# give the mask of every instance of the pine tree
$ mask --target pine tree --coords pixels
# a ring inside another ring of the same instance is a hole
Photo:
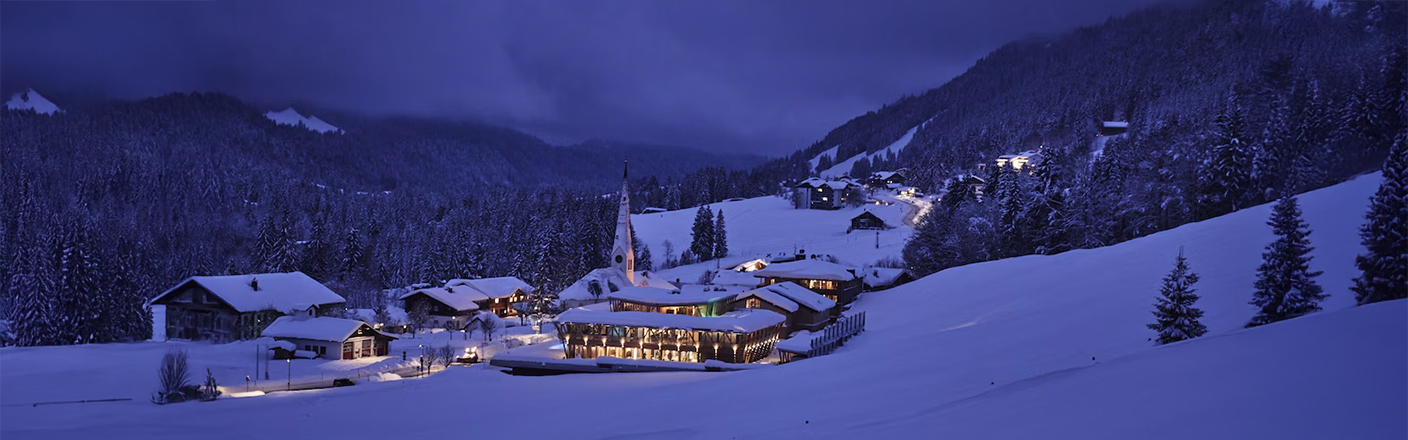
[[[366,250],[362,240],[362,236],[359,230],[355,228],[349,228],[345,234],[341,251],[340,271],[341,276],[345,278],[352,275],[365,268],[366,260]]]
[[[707,260],[713,255],[714,241],[714,223],[712,210],[706,205],[698,208],[691,232],[692,240],[689,250],[693,256],[702,260]]]
[[[57,344],[81,344],[94,342],[101,328],[101,314],[114,302],[103,296],[109,292],[100,289],[99,278],[101,268],[98,257],[94,251],[86,225],[74,218],[66,224],[62,236],[56,294],[56,333],[62,335]]]
[[[1367,222],[1361,227],[1360,236],[1368,254],[1356,256],[1356,266],[1362,271],[1362,275],[1354,280],[1354,289],[1358,305],[1389,300],[1408,298],[1408,131],[1397,136],[1383,169],[1383,180],[1371,200],[1370,209],[1366,216]]]
[[[1202,317],[1204,312],[1194,306],[1199,297],[1191,286],[1199,280],[1198,275],[1190,271],[1187,261],[1180,249],[1174,269],[1163,280],[1163,285],[1153,313],[1157,322],[1146,326],[1159,334],[1156,343],[1161,345],[1202,336],[1207,332],[1207,328],[1197,320]]]
[[[1267,246],[1263,256],[1263,263],[1258,269],[1258,278],[1255,284],[1256,291],[1250,304],[1258,307],[1259,311],[1246,327],[1252,327],[1289,319],[1320,310],[1319,302],[1327,296],[1313,280],[1322,272],[1309,270],[1311,246],[1308,237],[1311,232],[1301,218],[1301,214],[1296,197],[1286,197],[1273,206],[1273,213],[1268,223],[1278,238]]]
[[[51,297],[52,273],[48,258],[50,241],[42,237],[22,239],[13,265],[14,272],[11,278],[9,296],[13,298],[15,309],[11,311],[11,328],[15,335],[17,344],[23,346],[49,345],[54,343],[54,305]]]
[[[641,251],[638,255],[636,261],[636,268],[643,271],[655,271],[650,250],[649,244],[641,244]]]
[[[1229,109],[1223,111],[1216,119],[1215,144],[1212,149],[1211,158],[1204,164],[1202,190],[1199,199],[1203,218],[1215,217],[1246,207],[1247,193],[1252,187],[1251,173],[1252,161],[1249,147],[1244,141],[1244,125],[1242,113],[1234,98]]]
[[[721,208],[717,213],[714,225],[714,235],[713,258],[722,258],[728,255],[727,234],[723,212]]]
[[[1025,221],[1025,198],[1026,194],[1019,181],[1017,172],[1007,165],[1003,165],[998,179],[1002,182],[999,186],[999,192],[997,196],[999,214],[997,221],[999,251],[994,254],[1004,257],[1010,257],[1029,254],[1031,251]]]

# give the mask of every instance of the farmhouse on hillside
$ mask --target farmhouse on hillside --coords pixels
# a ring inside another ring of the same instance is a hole
[[[337,314],[345,303],[345,299],[301,272],[219,276],[197,276],[188,278],[149,301],[148,306],[164,306],[166,336],[173,339],[227,341],[259,338],[263,329],[280,316],[298,313],[320,315]]]
[[[323,317],[284,316],[277,319],[264,330],[264,336],[291,343],[296,349],[290,353],[286,350],[276,353],[275,359],[306,354],[311,357],[348,360],[376,356],[387,356],[389,349],[389,342],[398,338],[377,331],[363,321],[343,318]]]
[[[1039,166],[1045,157],[1039,151],[1033,150],[1029,150],[1016,154],[1010,154],[999,156],[995,162],[999,168],[1010,163],[1011,167],[1017,171],[1030,171],[1034,167]]]
[[[1128,122],[1124,121],[1103,121],[1097,121],[1096,127],[1097,129],[1097,136],[1113,136],[1126,133],[1128,129]]]
[[[866,185],[875,188],[893,188],[903,186],[906,182],[906,178],[901,171],[878,171],[871,174],[865,182]]]
[[[850,220],[850,226],[846,232],[857,230],[883,230],[892,228],[876,215],[868,211],[864,211]]]
[[[514,276],[472,280],[455,279],[449,282],[443,287],[424,288],[405,293],[399,298],[408,312],[424,306],[430,319],[427,324],[433,328],[448,327],[461,330],[475,313],[481,311],[492,312],[501,317],[515,316],[518,310],[512,307],[513,303],[525,301],[533,288]]]

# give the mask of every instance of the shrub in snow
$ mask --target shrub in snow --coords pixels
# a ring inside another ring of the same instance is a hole
[[[1197,320],[1205,313],[1193,305],[1199,299],[1191,285],[1198,281],[1198,275],[1190,271],[1181,249],[1174,268],[1164,279],[1160,297],[1156,304],[1156,323],[1147,326],[1158,333],[1157,343],[1161,345],[1202,336],[1207,332],[1207,328]]]
[[[207,368],[207,376],[204,383],[200,388],[199,393],[199,399],[202,401],[212,401],[217,399],[222,394],[209,368]]]
[[[485,341],[492,341],[494,335],[501,327],[496,316],[488,313],[484,314],[481,314],[478,320],[479,329],[483,333]]]
[[[1327,296],[1313,279],[1323,272],[1309,270],[1311,248],[1308,237],[1311,232],[1302,218],[1297,199],[1289,196],[1274,204],[1272,216],[1268,223],[1278,238],[1266,247],[1263,264],[1258,268],[1258,278],[1255,284],[1256,291],[1250,304],[1261,308],[1246,327],[1253,327],[1289,319],[1320,310],[1319,302]]]
[[[187,353],[183,350],[173,350],[164,355],[163,359],[158,371],[160,389],[150,398],[154,403],[161,404],[182,402],[200,397],[200,391],[197,386],[188,385]]]

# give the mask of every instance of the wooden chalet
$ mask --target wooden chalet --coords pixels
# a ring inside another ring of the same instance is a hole
[[[904,185],[907,180],[904,174],[900,171],[878,171],[873,173],[865,180],[865,185],[875,188],[892,188]]]
[[[735,297],[730,305],[734,310],[743,309],[760,309],[772,311],[786,317],[784,324],[788,333],[805,330],[816,331],[826,326],[833,319],[836,303],[830,299],[791,282],[786,282],[762,287],[748,291]]]
[[[377,356],[387,356],[389,349],[389,342],[398,338],[375,330],[364,321],[329,317],[305,317],[285,316],[277,319],[264,330],[264,336],[280,341],[288,341],[295,349],[289,353],[286,347],[281,352],[277,351],[275,358],[298,357],[314,357],[326,359],[354,359]]]
[[[190,277],[149,301],[148,306],[164,307],[165,335],[171,339],[227,341],[259,338],[265,327],[281,316],[299,313],[328,315],[337,313],[345,303],[345,299],[301,272],[240,275]]]
[[[752,274],[762,279],[761,286],[792,282],[824,296],[842,306],[835,309],[833,313],[838,313],[845,306],[853,302],[862,289],[862,280],[850,270],[838,264],[816,259],[807,259],[790,262],[775,263]]]
[[[494,278],[468,279],[455,279],[446,283],[446,287],[458,289],[462,286],[483,295],[484,299],[474,301],[480,310],[493,312],[500,317],[509,317],[518,314],[511,304],[527,301],[534,288],[516,277],[496,277]]]
[[[884,230],[892,228],[876,215],[867,211],[865,211],[850,220],[851,224],[847,232],[858,230]]]

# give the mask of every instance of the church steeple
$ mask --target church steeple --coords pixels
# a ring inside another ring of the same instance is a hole
[[[632,284],[635,284],[634,275],[635,259],[631,237],[630,208],[628,181],[628,160],[623,168],[623,181],[620,196],[620,202],[614,243],[611,254],[611,267],[621,270]]]

